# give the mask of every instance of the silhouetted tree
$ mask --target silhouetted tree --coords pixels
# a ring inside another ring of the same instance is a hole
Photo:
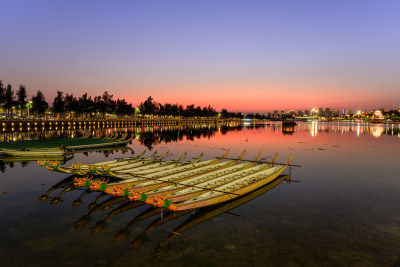
[[[19,89],[16,94],[17,94],[17,99],[18,107],[20,111],[20,115],[22,116],[22,110],[25,109],[26,103],[27,103],[26,100],[27,95],[25,86],[24,85],[20,85]]]
[[[3,106],[7,114],[7,117],[12,117],[12,112],[11,112],[13,107],[16,103],[15,100],[14,91],[12,90],[12,86],[9,84],[8,84],[5,90],[5,95],[4,93],[5,99],[4,97],[5,102]]]
[[[45,98],[43,94],[40,90],[38,90],[36,96],[33,96],[32,99],[32,112],[36,113],[38,116],[42,116],[46,111],[48,108],[48,104],[45,100]]]
[[[53,107],[53,112],[57,114],[57,117],[65,112],[65,102],[64,98],[63,93],[62,91],[57,91],[57,95],[54,99],[52,107]]]
[[[111,95],[107,92],[109,91],[105,91],[102,96],[102,100],[104,101],[106,109],[106,113],[113,113],[115,110],[116,104],[114,100],[112,99],[113,97],[113,95]]]
[[[67,93],[64,99],[65,103],[65,111],[69,113],[69,117],[74,117],[73,113],[77,112],[78,110],[78,102],[76,98],[76,96],[75,98],[72,93],[71,95],[68,94]]]
[[[192,105],[187,105],[186,110],[184,113],[184,116],[187,117],[193,117],[195,114],[194,104],[190,104]]]
[[[5,101],[5,90],[2,80],[0,80],[0,107],[4,105]]]
[[[243,119],[244,117],[243,113],[237,112],[234,114],[234,117],[239,119]]]
[[[134,111],[134,107],[133,109],[132,104],[127,104],[127,103],[123,98],[122,100],[118,99],[116,103],[116,114],[119,115],[129,115],[133,113]]]
[[[147,100],[140,104],[139,108],[141,112],[141,113],[146,114],[156,114],[156,113],[158,110],[158,106],[156,102],[154,102],[152,97],[150,95]]]
[[[94,102],[93,101],[91,97],[88,97],[88,94],[86,93],[79,98],[78,103],[78,109],[81,111],[77,112],[84,115],[84,117],[91,117],[92,112],[96,111],[95,110]]]
[[[226,109],[222,109],[220,113],[220,117],[223,118],[228,118],[229,114],[227,110]]]
[[[100,96],[95,96],[93,100],[86,92],[78,99],[71,94],[64,94],[60,91],[57,91],[57,95],[52,104],[52,111],[58,115],[68,113],[71,118],[80,115],[83,117],[91,117],[96,112],[101,113],[101,117],[105,117],[105,113],[121,115],[129,115],[136,113],[134,108],[123,99],[113,100],[113,95],[106,91]],[[158,103],[150,96],[145,101],[140,104],[139,108],[142,114],[170,116],[199,117],[213,117],[218,114],[215,109],[210,106],[206,107],[196,106],[193,104],[187,105],[185,110],[182,105],[167,103],[163,105]],[[14,106],[18,106],[22,116],[22,111],[26,106],[26,86],[20,85],[17,95],[18,98],[16,102],[11,85],[4,87],[3,83],[0,79],[0,104],[4,109],[9,117]],[[36,103],[32,103],[32,112],[39,114],[44,114],[46,110],[42,110],[44,106],[48,106],[40,89],[37,94],[31,98],[36,99]],[[231,113],[224,109],[221,112],[221,118],[235,117],[242,118],[244,114],[238,113]]]

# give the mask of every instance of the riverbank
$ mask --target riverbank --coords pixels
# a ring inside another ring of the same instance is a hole
[[[72,119],[68,120],[64,119],[10,119],[6,120],[4,119],[0,120],[0,130],[4,132],[7,131],[18,131],[34,129],[65,129],[63,128],[72,129],[75,127],[86,128],[112,128],[119,127],[158,126],[177,126],[200,125],[208,124],[211,125],[215,125],[220,123],[235,122],[239,120],[231,119],[205,118],[126,118],[114,118],[112,119]]]

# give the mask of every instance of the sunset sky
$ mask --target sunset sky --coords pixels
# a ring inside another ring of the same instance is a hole
[[[0,81],[12,84],[15,91],[19,84],[25,84],[30,97],[39,89],[43,91],[48,102],[52,103],[57,90],[80,96],[86,92],[93,97],[107,90],[117,98],[122,98],[137,106],[149,96],[161,103],[193,104],[202,106],[211,105],[217,109],[226,108],[230,111],[263,112],[278,109],[305,109],[321,107],[359,109],[400,108],[400,0],[285,0],[275,1],[213,0],[107,1],[1,0],[0,47]]]

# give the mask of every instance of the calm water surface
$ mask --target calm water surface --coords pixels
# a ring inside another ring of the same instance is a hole
[[[68,175],[49,171],[33,162],[25,163],[2,163],[0,175],[0,265],[7,266],[93,266],[98,265],[127,266],[252,266],[256,265],[279,266],[400,266],[400,138],[398,125],[391,126],[348,123],[315,123],[300,123],[294,130],[283,133],[279,124],[218,131],[206,130],[199,133],[192,129],[171,133],[158,131],[138,134],[129,147],[137,154],[146,149],[162,154],[170,150],[169,160],[177,157],[187,151],[190,159],[204,152],[204,160],[222,155],[230,147],[230,157],[236,157],[246,150],[245,159],[254,159],[261,150],[265,161],[271,160],[275,153],[279,153],[278,161],[284,163],[293,152],[293,164],[301,166],[288,169],[284,172],[290,175],[292,183],[282,180],[241,201],[188,213],[176,213],[174,217],[165,212],[161,221],[159,211],[150,210],[148,206],[113,202],[108,195],[97,200],[100,208],[89,211],[89,205],[100,195],[96,191],[83,196],[85,190],[69,190]],[[65,164],[97,162],[131,155],[131,149],[123,153],[119,150],[105,153],[96,152],[76,154]],[[39,197],[56,184],[55,190],[49,193],[50,198],[38,204]],[[61,194],[58,204],[54,198]],[[65,179],[65,184],[56,185]]]

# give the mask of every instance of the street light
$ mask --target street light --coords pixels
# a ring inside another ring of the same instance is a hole
[[[30,116],[29,111],[32,106],[32,101],[28,101],[30,102],[26,103],[27,109],[28,107],[28,119]]]

